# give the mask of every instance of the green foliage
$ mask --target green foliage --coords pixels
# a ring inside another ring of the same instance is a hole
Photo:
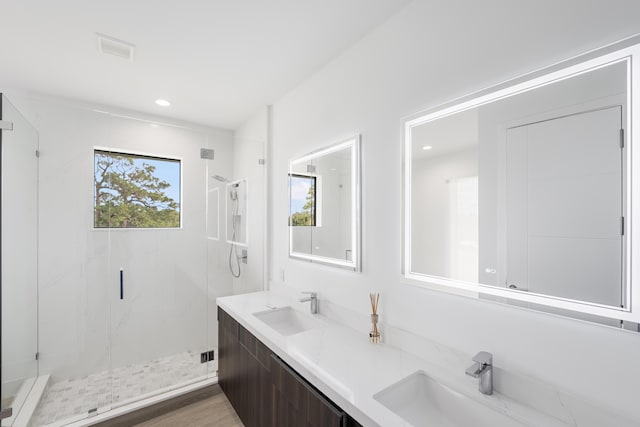
[[[303,207],[304,210],[313,213],[315,209],[316,196],[315,191],[315,181],[311,181],[313,182],[310,186],[306,196],[306,203]]]
[[[305,212],[296,212],[291,215],[291,224],[289,225],[296,226],[309,226],[313,225],[312,220],[311,213],[307,211],[303,211]]]
[[[290,226],[315,226],[315,204],[316,200],[315,187],[315,180],[310,186],[306,196],[306,203],[302,206],[302,211],[295,212],[291,214],[290,221]]]
[[[164,190],[172,185],[154,176],[155,166],[143,162],[141,166],[135,165],[132,156],[111,153],[95,152],[95,173],[94,177],[95,197],[94,226],[98,228],[174,228],[180,226],[179,204],[165,194]]]

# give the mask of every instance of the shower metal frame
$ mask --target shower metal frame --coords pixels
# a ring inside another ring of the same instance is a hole
[[[13,131],[13,124],[3,120],[3,94],[0,92],[0,190],[2,187],[2,146],[2,142],[4,131],[9,130]],[[3,292],[2,275],[2,246],[0,240],[0,403],[2,396],[1,388],[2,380],[2,362],[3,358],[2,353],[2,296]],[[11,417],[13,414],[12,407],[4,408],[0,407],[0,420]],[[2,227],[2,198],[0,193],[0,231]],[[0,232],[0,238],[1,236],[1,230]]]

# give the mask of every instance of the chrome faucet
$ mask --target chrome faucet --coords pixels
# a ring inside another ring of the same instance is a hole
[[[466,374],[475,378],[479,378],[479,390],[482,394],[489,395],[493,394],[493,375],[492,354],[487,352],[481,351],[475,355],[472,359],[475,363],[465,371]]]
[[[317,314],[318,312],[318,305],[317,292],[302,292],[303,294],[307,294],[310,296],[299,300],[301,302],[310,302],[310,310],[311,314]]]

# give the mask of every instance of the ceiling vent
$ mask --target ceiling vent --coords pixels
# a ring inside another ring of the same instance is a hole
[[[102,34],[96,33],[100,54],[110,55],[126,59],[133,62],[135,53],[135,45]]]

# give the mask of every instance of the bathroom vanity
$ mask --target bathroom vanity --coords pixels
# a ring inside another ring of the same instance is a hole
[[[219,325],[219,384],[246,426],[374,426],[521,427],[599,427],[605,425],[628,427],[640,425],[637,420],[630,420],[547,383],[501,368],[499,353],[494,355],[495,390],[491,396],[478,391],[478,380],[465,375],[465,371],[472,363],[472,355],[462,353],[396,328],[385,326],[385,343],[373,344],[369,342],[366,316],[343,312],[320,301],[319,314],[311,315],[307,305],[299,302],[297,293],[269,291],[217,298]]]
[[[348,414],[319,391],[250,332],[219,307],[218,311],[219,345],[219,384],[243,422],[247,426],[328,426],[335,427],[360,426]]]

